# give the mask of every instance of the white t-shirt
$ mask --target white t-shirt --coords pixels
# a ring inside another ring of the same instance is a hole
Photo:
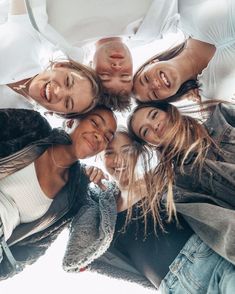
[[[39,218],[44,215],[49,208],[53,200],[46,196],[42,190],[38,181],[35,169],[34,162],[24,168],[0,180],[0,214],[3,225],[5,239],[7,240],[11,235],[16,226],[22,223],[26,223],[31,222]]]
[[[52,59],[54,47],[37,32],[32,26],[27,15],[10,15],[5,23],[0,25],[0,40],[2,40],[0,47],[0,107],[3,108],[7,107],[24,108],[31,108],[29,104],[24,97],[7,88],[6,84],[16,82],[27,78],[32,77],[45,69],[50,59]],[[23,103],[20,103],[21,99]]]
[[[163,33],[170,31],[175,31],[178,14],[177,0],[118,0],[68,0],[47,0],[48,26],[44,23],[40,24],[40,20],[45,10],[42,3],[40,9],[37,0],[30,0],[33,16],[42,34],[64,51],[71,57],[78,61],[83,62],[86,56],[86,45],[101,38],[118,36],[124,37],[129,47],[134,47],[148,43],[162,36]]]
[[[179,0],[179,8],[181,19],[181,27],[190,37],[215,45],[216,49],[215,54],[207,66],[198,77],[202,92],[202,96],[208,99],[215,98],[230,100],[235,98],[235,0]]]

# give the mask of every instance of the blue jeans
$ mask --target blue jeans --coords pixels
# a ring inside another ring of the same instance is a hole
[[[205,244],[197,235],[193,235],[187,242],[172,264],[170,265],[168,274],[166,276],[162,281],[159,288],[160,293],[189,294],[231,294],[235,293],[235,266],[230,263],[216,253]]]

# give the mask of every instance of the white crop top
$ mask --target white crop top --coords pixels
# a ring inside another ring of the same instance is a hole
[[[33,221],[39,218],[46,213],[50,206],[53,200],[46,196],[42,190],[39,184],[36,173],[34,163],[32,163],[24,168],[3,179],[0,180],[0,214],[2,221],[4,229],[4,233],[6,240],[11,236],[12,232],[17,225],[21,223],[25,223]]]

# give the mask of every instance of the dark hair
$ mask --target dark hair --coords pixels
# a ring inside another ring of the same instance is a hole
[[[184,41],[184,42],[170,49],[163,52],[159,53],[156,55],[147,60],[145,63],[140,66],[134,75],[133,79],[133,83],[135,80],[138,76],[145,68],[147,66],[151,63],[156,60],[162,61],[169,60],[175,57],[181,53],[185,48],[187,41]],[[188,92],[189,90],[198,88],[199,86],[197,80],[190,79],[182,84],[176,93],[176,94],[173,95],[163,100],[169,102],[174,102],[178,100],[182,96]],[[136,99],[138,104],[139,103],[143,103],[141,102]]]
[[[108,107],[104,105],[100,104],[101,105],[97,105],[92,109],[88,112],[86,113],[78,114],[74,114],[74,116],[69,118],[78,119],[78,120],[86,118],[87,116],[92,114],[98,110],[103,110],[108,111],[113,114],[114,118],[117,120],[116,116],[111,108]]]
[[[130,110],[131,98],[131,96],[129,95],[124,95],[116,94],[108,92],[104,87],[103,90],[99,100],[98,104],[102,104],[110,108],[114,111],[118,111],[122,112],[125,111]]]

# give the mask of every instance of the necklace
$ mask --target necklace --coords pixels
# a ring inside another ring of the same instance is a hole
[[[54,148],[52,144],[51,150],[50,154],[51,152],[51,157],[53,164],[57,167],[65,169],[70,168],[71,165],[67,166],[63,166],[58,164],[55,159],[54,154]]]

